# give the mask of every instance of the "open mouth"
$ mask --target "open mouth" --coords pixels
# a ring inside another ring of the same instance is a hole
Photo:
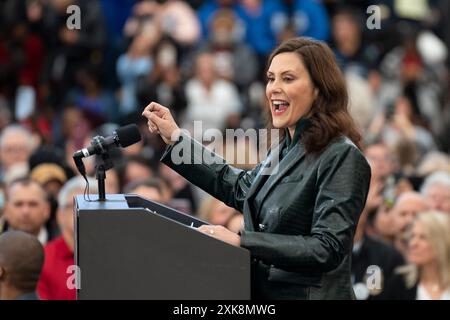
[[[288,109],[289,105],[290,104],[286,101],[280,100],[272,100],[273,112],[274,115],[277,116],[281,115]]]

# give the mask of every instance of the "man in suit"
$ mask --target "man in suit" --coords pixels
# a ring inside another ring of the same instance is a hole
[[[401,254],[392,246],[373,237],[369,236],[366,232],[366,223],[369,209],[365,208],[362,213],[359,220],[357,229],[355,233],[354,242],[352,253],[352,263],[351,265],[353,286],[357,300],[382,300],[386,299],[385,288],[393,281],[394,271],[396,268],[404,264],[404,260]]]

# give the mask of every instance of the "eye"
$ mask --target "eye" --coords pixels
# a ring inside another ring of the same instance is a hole
[[[290,82],[294,80],[292,77],[283,77],[283,81],[288,82]]]
[[[272,76],[267,76],[267,82],[273,82],[274,81],[274,77]]]

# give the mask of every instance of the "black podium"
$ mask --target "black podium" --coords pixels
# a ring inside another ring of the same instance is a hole
[[[148,299],[187,300],[250,299],[250,254],[248,250],[230,245],[200,232],[194,229],[206,222],[135,195],[107,195],[107,201],[88,201],[79,194],[75,199],[75,263],[80,269],[80,286],[77,291],[77,299]],[[96,196],[90,195],[91,200],[96,200]]]

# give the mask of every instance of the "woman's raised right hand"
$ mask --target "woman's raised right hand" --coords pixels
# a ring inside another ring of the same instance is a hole
[[[181,131],[177,125],[171,114],[169,109],[155,102],[151,102],[144,110],[141,114],[148,119],[148,125],[150,133],[159,133],[162,138],[166,144],[173,144],[178,138]]]

